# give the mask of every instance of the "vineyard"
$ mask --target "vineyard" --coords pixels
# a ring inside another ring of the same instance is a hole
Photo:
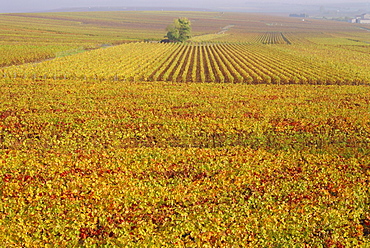
[[[357,68],[352,63],[349,69],[344,62],[316,61],[297,52],[287,46],[283,49],[278,46],[263,46],[255,44],[210,43],[178,44],[131,43],[114,47],[92,51],[56,59],[37,64],[29,64],[5,68],[2,72],[4,78],[47,79],[72,79],[122,81],[154,81],[239,83],[258,84],[263,83],[286,84],[368,84],[370,80],[369,72],[363,70],[366,64],[359,64]],[[262,36],[263,42],[278,43],[288,39],[281,34],[274,34],[270,36]],[[369,54],[360,54],[364,57],[370,58]],[[95,66],[98,60],[100,66]]]
[[[15,80],[3,79],[0,83],[1,95],[0,128],[1,197],[0,210],[0,239],[6,247],[15,247],[22,243],[30,247],[47,245],[80,246],[106,245],[111,246],[229,246],[240,244],[252,247],[308,245],[315,247],[335,245],[366,247],[369,241],[369,184],[370,96],[367,86],[254,85],[232,84],[195,84],[108,82],[90,82],[71,80],[48,80],[35,82],[22,79]]]
[[[76,53],[79,51],[83,51],[83,48],[81,48],[70,46],[48,46],[26,45],[21,46],[17,45],[5,45],[0,47],[0,52],[2,55],[0,62],[0,67],[23,64],[37,61],[41,61],[49,59],[60,56],[69,55],[69,53]]]
[[[308,247],[370,247],[370,70],[370,41],[368,30],[354,24],[311,19],[307,20],[256,14],[204,12],[101,12],[0,14],[0,175],[0,247]],[[183,15],[192,20],[194,37],[187,43],[160,43],[166,24]]]

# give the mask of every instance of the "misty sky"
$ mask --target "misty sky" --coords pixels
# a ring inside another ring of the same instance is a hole
[[[234,7],[235,8],[248,8],[248,3],[258,2],[259,3],[274,3],[297,4],[327,4],[349,2],[342,0],[264,0],[200,0],[144,0],[1,0],[0,7],[0,13],[15,12],[24,12],[48,10],[64,8],[83,7],[94,7],[99,6],[104,7],[108,6],[127,7],[184,7],[201,8],[218,9]],[[368,2],[367,0],[361,2]]]

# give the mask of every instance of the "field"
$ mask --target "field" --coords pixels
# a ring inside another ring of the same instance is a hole
[[[368,247],[370,243],[369,177],[370,173],[370,112],[369,35],[364,26],[337,22],[299,19],[251,14],[194,12],[89,12],[85,13],[53,13],[0,15],[1,42],[0,75],[0,247]],[[166,25],[179,16],[187,16],[193,23],[194,38],[186,44],[160,44]]]
[[[0,48],[6,56],[0,59],[0,64],[7,67],[0,71],[3,78],[58,79],[72,79],[126,81],[212,82],[240,83],[305,84],[368,84],[370,80],[370,56],[368,52],[370,45],[368,31],[348,23],[330,22],[329,28],[327,23],[317,20],[307,22],[297,19],[253,15],[229,16],[231,14],[205,13],[182,13],[166,12],[156,15],[152,12],[137,13],[133,12],[115,12],[109,14],[97,12],[93,14],[87,13],[80,13],[4,15],[8,25]],[[189,44],[161,44],[149,42],[159,40],[163,37],[166,22],[170,23],[176,14],[189,15],[193,23],[194,37]],[[27,63],[56,57],[57,59],[37,64]],[[24,18],[34,20],[23,25]],[[20,39],[22,44],[14,44],[14,39]],[[83,53],[86,50],[95,49],[101,47],[105,48]],[[126,43],[118,46],[108,47],[119,43]],[[96,61],[101,61],[100,66],[96,66]]]

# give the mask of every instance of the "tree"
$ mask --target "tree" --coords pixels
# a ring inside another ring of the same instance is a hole
[[[167,35],[166,36],[170,41],[175,42],[183,42],[190,38],[191,36],[191,22],[186,18],[177,18],[179,19],[175,19],[173,23],[169,25],[168,26],[166,30],[167,31]]]

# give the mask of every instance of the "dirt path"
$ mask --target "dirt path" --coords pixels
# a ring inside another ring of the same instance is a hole
[[[220,31],[216,34],[223,34],[228,31],[230,31],[228,30],[235,26],[236,25],[228,25],[224,27],[220,30],[222,31]]]

